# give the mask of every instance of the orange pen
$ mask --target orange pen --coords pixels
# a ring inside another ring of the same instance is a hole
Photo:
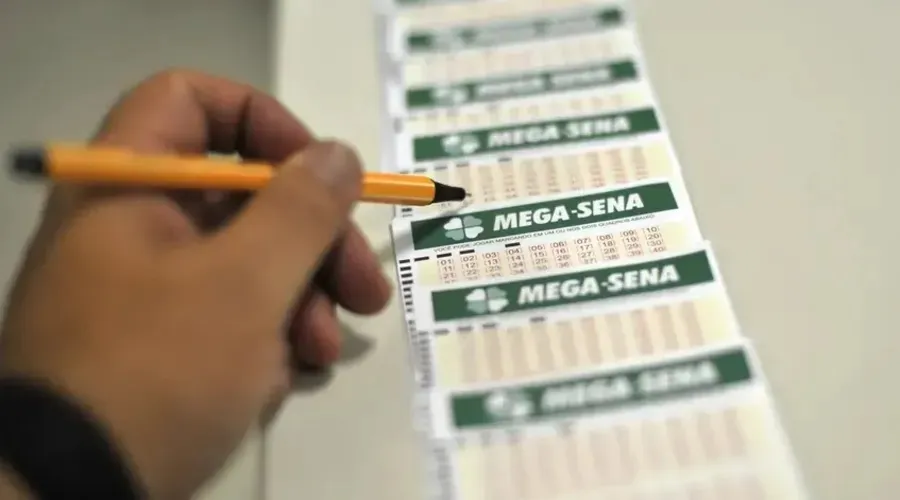
[[[11,170],[20,176],[30,178],[46,178],[61,183],[111,185],[184,189],[254,191],[265,187],[275,173],[273,166],[261,163],[244,163],[201,156],[190,157],[186,156],[141,155],[126,150],[77,146],[52,145],[44,147],[19,149],[12,152]],[[463,188],[442,184],[426,176],[385,173],[366,173],[363,180],[362,202],[420,206],[443,202],[462,201],[468,196]]]

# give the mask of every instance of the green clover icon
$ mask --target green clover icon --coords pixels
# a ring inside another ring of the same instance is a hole
[[[497,420],[521,420],[531,416],[534,412],[534,404],[524,392],[513,390],[500,390],[492,393],[485,399],[485,411],[492,417]]]
[[[449,220],[444,226],[446,237],[454,241],[462,241],[465,239],[476,239],[484,230],[482,220],[472,216],[465,216],[464,218],[456,217]]]
[[[472,312],[477,314],[494,313],[500,312],[509,305],[509,300],[507,299],[506,292],[499,288],[495,287],[490,287],[486,289],[482,288],[475,289],[466,296],[467,308]]]
[[[438,103],[443,105],[454,106],[465,103],[469,98],[469,93],[465,87],[441,87],[433,89],[432,93],[433,99]]]
[[[442,145],[446,153],[454,156],[469,155],[479,150],[481,146],[480,142],[476,136],[469,134],[454,134],[446,137],[442,140]]]

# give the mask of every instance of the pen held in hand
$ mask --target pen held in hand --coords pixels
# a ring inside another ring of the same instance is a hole
[[[254,191],[264,188],[275,174],[275,167],[264,163],[242,162],[199,156],[142,155],[119,149],[55,145],[51,146],[16,149],[12,152],[10,166],[13,173],[22,178],[51,180],[60,183],[105,185],[175,189]],[[361,202],[422,206],[446,202],[464,201],[468,195],[463,188],[443,184],[425,176],[388,173],[364,173]]]

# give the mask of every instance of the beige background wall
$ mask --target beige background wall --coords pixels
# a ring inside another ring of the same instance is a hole
[[[900,490],[900,395],[895,387],[900,313],[894,261],[899,241],[893,190],[900,180],[895,152],[900,85],[900,65],[896,58],[900,3],[884,0],[758,0],[739,2],[708,0],[638,0],[642,31],[652,74],[679,152],[703,232],[712,240],[744,328],[757,345],[814,498],[831,500],[894,499]],[[289,105],[319,129],[355,141],[373,166],[377,160],[372,34],[367,0],[293,0],[288,50],[279,56],[295,69],[282,79],[273,76],[269,3],[258,0],[5,0],[0,3],[0,147],[19,140],[54,138],[80,139],[88,135],[105,108],[121,90],[153,70],[172,65],[191,66],[265,86],[277,81]],[[290,405],[268,440],[268,479],[271,498],[404,498],[413,489],[400,483],[415,460],[405,427],[408,401],[403,383],[405,354],[390,312],[373,323],[350,320],[372,344],[366,355],[340,368],[328,389],[307,393]],[[9,278],[34,219],[38,192],[13,185],[0,179],[0,287]],[[252,447],[214,492],[216,498],[253,498],[259,493]],[[384,221],[373,215],[367,228],[373,240],[384,241]],[[363,395],[382,395],[377,411],[367,413]],[[322,485],[322,478],[338,479],[352,475],[332,490]]]

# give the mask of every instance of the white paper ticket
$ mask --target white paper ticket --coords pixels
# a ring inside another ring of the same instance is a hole
[[[506,158],[493,158],[453,161],[415,167],[400,172],[428,176],[440,182],[463,187],[469,192],[468,207],[501,202],[514,203],[529,198],[610,187],[654,178],[675,179],[680,176],[680,168],[665,136],[658,134],[638,141],[619,141],[606,147],[571,148],[563,150],[530,152]],[[438,204],[424,207],[396,207],[396,216],[403,217],[431,215],[437,216],[449,210],[458,209],[458,204]]]
[[[733,343],[740,339],[737,324],[722,284],[716,283],[695,290],[679,299],[658,297],[633,303],[624,307],[599,304],[587,308],[555,310],[501,322],[488,322],[447,329],[417,332],[415,345],[420,355],[421,388],[449,391],[560,375],[572,371],[603,368],[624,363],[645,362],[682,352]]]
[[[553,14],[559,11],[574,8],[580,9],[594,5],[611,5],[610,0],[554,0],[550,3],[546,0],[484,0],[480,1],[468,0],[396,0],[395,5],[398,9],[393,18],[399,29],[417,28],[416,29],[450,27],[499,19],[536,17],[541,18],[543,13]]]
[[[476,429],[518,410],[518,421],[527,427],[529,418],[549,412],[564,412],[588,405],[601,414],[589,419],[544,426],[538,430],[507,427],[491,431],[470,431],[454,440],[435,443],[431,458],[436,498],[451,500],[541,500],[604,499],[799,500],[808,498],[785,437],[764,386],[752,380],[759,376],[744,349],[734,348],[669,360],[665,363],[612,370],[579,379],[556,381],[558,385],[528,386],[526,392],[470,394],[453,401],[454,420]],[[665,403],[656,405],[655,398],[665,399]]]
[[[546,149],[558,150],[565,147],[582,146],[599,146],[613,144],[617,141],[642,138],[661,132],[662,126],[657,111],[649,103],[645,106],[632,107],[628,109],[566,117],[534,120],[496,127],[475,128],[398,140],[396,147],[396,160],[399,166],[448,163],[447,161],[480,157],[507,158],[514,154],[531,150]]]
[[[536,8],[534,4],[526,6],[519,12],[509,11],[499,18],[476,20],[455,20],[449,17],[442,22],[411,23],[404,19],[396,19],[392,25],[388,40],[388,53],[399,59],[414,57],[425,58],[469,50],[478,50],[519,43],[559,39],[607,32],[625,27],[628,19],[623,6],[616,3],[582,2],[567,7],[563,5],[552,8],[548,5]]]
[[[393,240],[401,281],[412,279],[417,287],[533,274],[556,269],[566,269],[629,258],[646,256],[686,248],[701,241],[691,207],[682,186],[665,179],[656,179],[625,184],[618,186],[531,198],[521,204],[509,205],[501,202],[479,205],[470,209],[442,214],[437,217],[421,217],[395,220],[392,225]]]
[[[631,54],[622,54],[617,57],[576,64],[563,62],[560,66],[543,68],[536,71],[513,73],[481,79],[470,79],[448,82],[438,85],[422,85],[406,88],[399,86],[391,87],[390,106],[392,115],[401,117],[404,128],[429,132],[428,128],[445,123],[477,123],[479,113],[495,120],[505,116],[515,120],[532,112],[532,107],[545,104],[540,97],[551,97],[561,93],[611,87],[635,82],[639,80],[638,64]],[[569,110],[578,112],[591,103],[588,97],[555,102],[557,108],[568,106]]]
[[[638,53],[638,46],[635,33],[624,28],[611,31],[563,38],[540,39],[509,45],[450,53],[438,53],[433,55],[416,57],[395,62],[391,74],[392,84],[404,88],[415,88],[427,86],[437,86],[455,82],[473,80],[477,81],[568,66],[580,66],[608,60],[630,57]]]
[[[534,274],[521,278],[490,279],[460,284],[431,287],[417,287],[413,289],[413,316],[418,330],[432,330],[504,320],[511,316],[529,316],[556,308],[579,308],[596,306],[595,302],[615,301],[623,307],[636,296],[648,294],[665,295],[675,298],[690,291],[692,287],[718,282],[718,274],[711,251],[704,246],[685,252],[674,252],[658,254],[648,257],[574,268],[568,270]]]
[[[653,94],[645,81],[612,87],[538,96],[512,100],[508,100],[487,110],[480,106],[458,108],[452,113],[438,113],[407,119],[402,131],[396,131],[396,137],[400,147],[418,138],[479,129],[496,129],[524,123],[545,122],[562,118],[570,120],[583,116],[594,116],[627,110],[653,107]]]

